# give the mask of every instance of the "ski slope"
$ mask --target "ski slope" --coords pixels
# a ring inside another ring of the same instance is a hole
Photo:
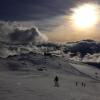
[[[78,63],[73,63],[75,62],[69,63],[71,62],[66,61],[62,58],[56,57],[45,57],[42,55],[26,55],[28,56],[21,57],[17,57],[6,59],[0,59],[0,100],[100,100],[100,87],[99,74],[99,70],[94,67]],[[54,77],[58,74],[60,87],[54,87]],[[15,64],[17,65],[19,69],[17,70],[12,70],[11,64]],[[98,72],[98,78],[95,78],[94,72]],[[44,68],[45,66],[46,70],[38,70],[38,68]],[[82,83],[83,81],[86,85],[86,87],[82,87]],[[78,85],[76,87],[76,83],[77,81]],[[39,63],[40,61],[40,65]],[[21,71],[20,69],[21,67]]]

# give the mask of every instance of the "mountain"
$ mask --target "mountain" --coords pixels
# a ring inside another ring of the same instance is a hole
[[[50,53],[51,55],[64,56],[67,58],[65,59],[77,60],[85,62],[100,62],[100,42],[99,42],[92,40],[83,40],[81,41],[74,42],[64,43],[57,43],[49,42],[34,44],[9,44],[8,42],[8,44],[4,42],[0,42],[1,45],[0,50],[0,57],[6,58],[7,57],[11,55],[13,56],[14,55],[18,55],[30,53],[30,52],[43,54],[46,53]]]
[[[100,42],[97,42],[93,40],[84,40],[80,41],[71,43],[67,43],[64,50],[65,53],[71,52],[75,54],[79,52],[79,54],[80,52],[82,57],[86,55],[87,53],[92,54],[96,53],[100,53]]]

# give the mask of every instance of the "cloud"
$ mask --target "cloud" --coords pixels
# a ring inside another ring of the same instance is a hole
[[[67,15],[68,16],[70,12],[70,8],[72,8],[76,6],[80,1],[82,3],[87,2],[91,2],[95,0],[41,0],[43,1],[39,0],[0,0],[0,20],[13,21],[27,21],[25,22],[31,21],[29,22],[36,21],[34,22],[38,21],[37,24],[38,28],[48,33],[49,32],[52,32],[49,34],[51,34],[54,32],[48,31],[48,29],[58,27],[56,26],[65,24],[63,22],[67,23],[67,21],[68,19],[63,20],[59,18],[60,19],[55,19],[58,17],[63,16],[65,15],[67,19]],[[73,33],[73,29],[72,31],[69,32],[72,33]],[[67,29],[68,30],[69,26],[65,31],[65,33]],[[48,22],[46,21],[51,20]],[[67,39],[65,38],[64,38],[65,40]],[[70,36],[71,37],[73,34]],[[39,26],[38,24],[39,22]],[[60,31],[59,29],[58,31]],[[59,23],[56,23],[57,22]],[[67,25],[68,27],[68,24]],[[66,25],[65,26],[66,28]],[[52,39],[52,36],[51,37]]]
[[[0,40],[3,41],[4,41],[11,44],[12,43],[13,44],[17,44],[15,43],[19,44],[17,43],[22,44],[27,43],[27,44],[31,42],[33,43],[40,42],[44,42],[48,40],[48,39],[45,35],[40,32],[39,32],[38,28],[37,28],[34,26],[29,28],[21,26],[22,25],[16,24],[14,21],[13,23],[9,22],[1,22],[0,25]]]
[[[31,42],[35,42],[33,43],[38,42],[44,42],[48,40],[46,36],[40,33],[37,28],[34,27],[30,29],[22,30],[18,29],[18,28],[13,31],[15,32],[10,33],[9,36],[10,42],[23,44]]]
[[[38,30],[38,28],[34,26],[29,28],[28,27],[24,27],[19,24],[18,24],[15,22],[11,23],[13,22],[6,22],[2,21],[1,23],[0,21],[0,57],[6,57],[10,55],[13,55],[23,53],[27,53],[34,50],[33,46],[38,43],[43,43],[48,41],[48,38]]]
[[[1,20],[20,21],[25,20],[23,21],[28,20],[39,20],[48,19],[53,17],[58,16],[62,14],[65,14],[68,10],[68,9],[74,5],[76,1],[72,0],[42,0],[42,3],[41,0],[2,0],[0,3],[0,18]]]

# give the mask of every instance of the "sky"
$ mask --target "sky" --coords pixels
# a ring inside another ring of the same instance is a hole
[[[100,23],[96,24],[93,28],[86,30],[88,29],[80,30],[76,29],[72,26],[70,24],[69,18],[72,13],[71,9],[73,8],[77,8],[77,6],[81,6],[83,4],[90,4],[88,3],[96,4],[99,6],[100,1],[98,0],[0,0],[0,21],[11,22],[15,22],[18,24],[20,24],[27,27],[35,26],[38,27],[39,31],[46,35],[50,41],[56,41],[60,42],[71,41],[75,41],[85,39],[92,39],[99,40],[100,38],[100,31],[99,26]]]

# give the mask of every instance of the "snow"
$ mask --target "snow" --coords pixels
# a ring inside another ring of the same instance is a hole
[[[81,64],[80,66],[80,64],[76,64],[72,63],[71,65],[81,72],[85,74],[90,76],[91,77],[96,78],[94,79],[100,80],[100,70],[97,70],[99,69],[85,64]],[[97,76],[96,74],[97,72]]]
[[[68,75],[68,76],[59,74],[60,80],[60,87],[55,89],[53,81],[54,76],[50,75],[35,75],[31,73],[31,76],[30,73],[28,77],[28,75],[17,75],[14,73],[1,73],[0,76],[2,76],[2,78],[0,80],[0,100],[34,100],[32,99],[37,100],[100,100],[100,95],[99,97],[100,89],[100,85],[98,83],[94,83],[89,79],[76,76],[72,75]],[[83,81],[87,84],[86,88],[82,87],[81,84],[82,80]],[[76,79],[79,83],[77,87],[76,88],[75,83]]]
[[[33,54],[23,57],[26,59],[23,59],[24,65],[23,65],[22,61],[18,60],[19,58],[23,58],[21,57],[18,58],[18,57],[6,59],[0,59],[0,100],[100,100],[100,80],[99,82],[100,77],[99,70],[94,67],[79,63],[76,63],[67,61],[60,57],[45,57],[42,55],[31,55]],[[5,70],[7,67],[8,69],[7,64],[10,61],[15,62],[19,64],[21,66],[21,70],[13,71],[9,69]],[[59,81],[60,87],[54,87],[54,77],[57,75],[59,77]],[[40,71],[36,69],[41,67],[41,68],[45,67],[47,70]],[[94,72],[98,72],[98,78],[95,78]],[[82,83],[83,81],[86,85],[86,87],[82,87]],[[36,61],[41,64],[39,66],[36,62]],[[31,70],[22,70],[22,69],[26,69],[24,68],[29,69]],[[78,86],[76,86],[76,82],[78,82]],[[33,61],[28,61],[28,59],[31,60]],[[46,59],[46,62],[43,61]],[[2,67],[4,67],[3,71],[2,68]],[[86,76],[84,75],[88,75],[88,77]]]

